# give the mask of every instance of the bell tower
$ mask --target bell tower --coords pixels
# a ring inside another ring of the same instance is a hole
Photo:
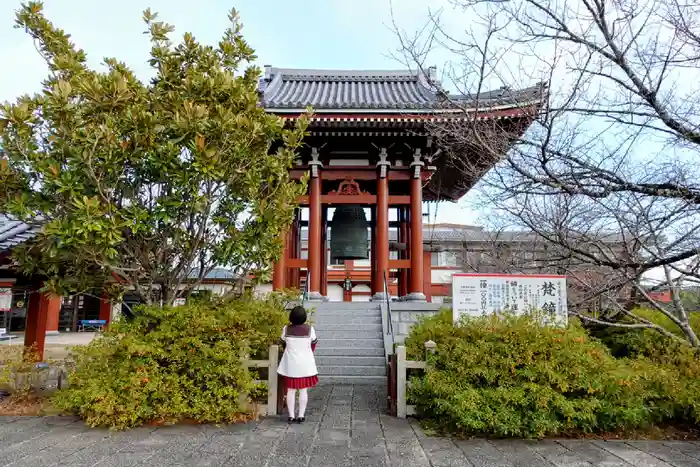
[[[436,88],[434,77],[411,71],[372,71],[302,70],[267,67],[260,86],[261,100],[266,111],[280,116],[291,124],[310,106],[313,110],[304,149],[289,176],[299,179],[309,175],[308,193],[298,199],[300,206],[290,231],[284,234],[284,255],[274,266],[273,288],[300,287],[305,280],[308,300],[341,300],[354,295],[350,290],[359,283],[373,300],[385,299],[385,291],[406,301],[425,301],[431,284],[430,253],[423,251],[423,207],[425,202],[458,201],[478,179],[466,177],[464,171],[454,170],[454,157],[485,172],[491,165],[483,167],[477,146],[436,147],[434,132],[442,124],[463,125],[465,132],[477,125],[498,125],[516,132],[525,130],[540,108],[544,92],[542,86],[512,92],[506,97],[501,90],[477,96],[451,96]],[[354,278],[344,273],[350,264],[354,267]]]

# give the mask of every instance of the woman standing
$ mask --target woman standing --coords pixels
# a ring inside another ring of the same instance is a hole
[[[286,390],[286,398],[289,414],[288,423],[294,422],[301,423],[305,421],[305,412],[308,402],[308,388],[318,385],[318,373],[313,352],[317,343],[317,339],[314,328],[306,323],[307,319],[306,310],[301,306],[296,306],[291,311],[289,317],[290,324],[283,328],[281,339],[285,347],[282,359],[278,368],[278,373],[284,377],[284,386]],[[295,416],[295,401],[296,391],[299,391],[299,407],[298,416]]]

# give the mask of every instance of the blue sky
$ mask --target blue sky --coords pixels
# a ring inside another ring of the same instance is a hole
[[[216,44],[227,25],[227,13],[233,6],[238,10],[244,25],[244,36],[257,51],[259,66],[267,64],[280,67],[343,69],[399,69],[404,67],[390,55],[397,50],[397,41],[392,31],[389,0],[237,0],[233,1],[213,0],[184,1],[180,0],[124,0],[113,2],[89,0],[45,0],[45,13],[51,21],[71,34],[75,43],[87,52],[91,65],[98,67],[103,57],[112,56],[128,63],[139,76],[148,77],[150,72],[146,63],[150,47],[147,36],[143,35],[142,11],[149,6],[161,19],[175,25],[177,37],[189,30],[199,41]],[[37,91],[47,71],[28,36],[21,30],[14,29],[14,12],[20,5],[20,1],[4,0],[0,4],[0,62],[5,65],[0,77],[0,101],[12,100],[22,93]],[[398,24],[406,30],[413,31],[422,25],[429,8],[438,8],[445,0],[394,0],[394,14]],[[442,204],[437,211],[437,221],[471,224],[478,222],[475,213],[465,206],[467,199],[459,205]],[[430,208],[430,220],[435,221],[435,205]]]

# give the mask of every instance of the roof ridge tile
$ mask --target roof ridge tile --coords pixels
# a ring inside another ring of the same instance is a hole
[[[270,67],[259,87],[263,107],[270,109],[290,109],[300,110],[310,106],[319,112],[325,109],[364,109],[397,111],[404,110],[416,111],[454,108],[458,105],[480,107],[531,105],[545,97],[544,87],[541,83],[521,90],[505,90],[501,88],[482,92],[477,95],[455,95],[442,91],[437,83],[437,90],[430,89],[430,81],[418,71],[404,70],[329,70],[276,68]],[[304,83],[317,83],[317,85],[304,85]],[[353,87],[357,88],[354,92],[350,91]]]

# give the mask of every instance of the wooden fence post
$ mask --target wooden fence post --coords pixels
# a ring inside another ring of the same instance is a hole
[[[278,345],[271,345],[269,349],[268,366],[268,397],[267,416],[277,415],[278,384],[278,376],[277,372],[278,368],[279,348]]]
[[[398,418],[407,418],[407,413],[406,384],[407,383],[406,364],[406,350],[405,346],[401,345],[396,347],[396,368],[397,378],[396,401],[396,412]]]
[[[432,360],[431,358],[436,352],[437,345],[434,341],[430,340],[424,343],[424,344],[426,351],[426,361],[428,364]]]
[[[248,409],[250,405],[248,398],[248,393],[244,392],[240,392],[239,395],[238,400],[240,408],[244,411]],[[239,351],[239,358],[243,367],[246,372],[248,371],[248,366],[246,362],[248,358],[248,353],[247,349],[240,348]]]

